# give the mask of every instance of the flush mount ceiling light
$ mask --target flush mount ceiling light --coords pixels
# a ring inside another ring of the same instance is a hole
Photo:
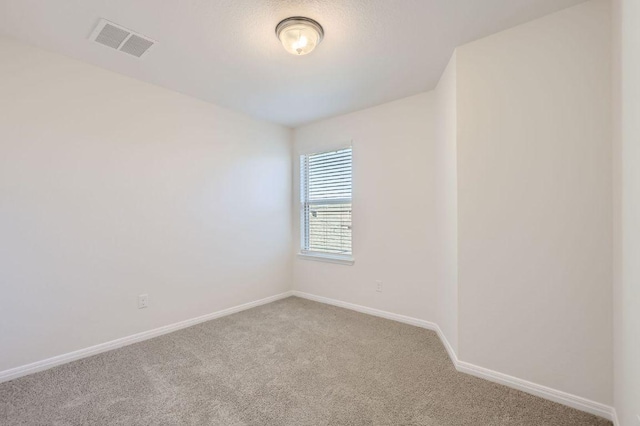
[[[304,55],[310,53],[322,40],[324,35],[324,31],[321,25],[317,22],[311,19],[303,17],[291,17],[281,21],[276,27],[276,34],[286,50],[290,53],[296,55]]]

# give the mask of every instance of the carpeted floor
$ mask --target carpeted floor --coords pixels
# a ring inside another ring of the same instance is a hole
[[[499,385],[457,372],[435,332],[293,297],[62,366],[0,385],[0,424],[5,425],[271,425],[430,425],[536,425],[611,425],[608,421]]]

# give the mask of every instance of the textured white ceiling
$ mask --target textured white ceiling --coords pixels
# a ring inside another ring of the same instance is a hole
[[[432,89],[456,46],[578,3],[584,0],[55,0],[0,0],[0,33],[115,71],[264,119],[293,127],[319,119],[371,106]],[[279,20],[295,15],[307,16],[319,21],[326,31],[323,43],[310,55],[298,57],[286,53],[273,33]],[[101,17],[158,40],[157,44],[141,60],[91,42],[87,39]]]

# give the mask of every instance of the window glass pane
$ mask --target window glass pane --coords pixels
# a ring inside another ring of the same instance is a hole
[[[309,220],[308,224],[309,232],[309,251],[318,251],[336,254],[351,254],[351,203],[347,204],[312,205],[309,209]]]
[[[301,156],[301,249],[308,251],[335,254],[352,254],[352,229],[351,208],[352,186],[352,152],[351,147],[337,151]]]

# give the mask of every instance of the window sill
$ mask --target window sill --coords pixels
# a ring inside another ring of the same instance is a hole
[[[350,256],[336,255],[327,254],[319,253],[298,253],[298,258],[305,260],[318,261],[339,264],[351,266],[355,262],[354,258]]]

